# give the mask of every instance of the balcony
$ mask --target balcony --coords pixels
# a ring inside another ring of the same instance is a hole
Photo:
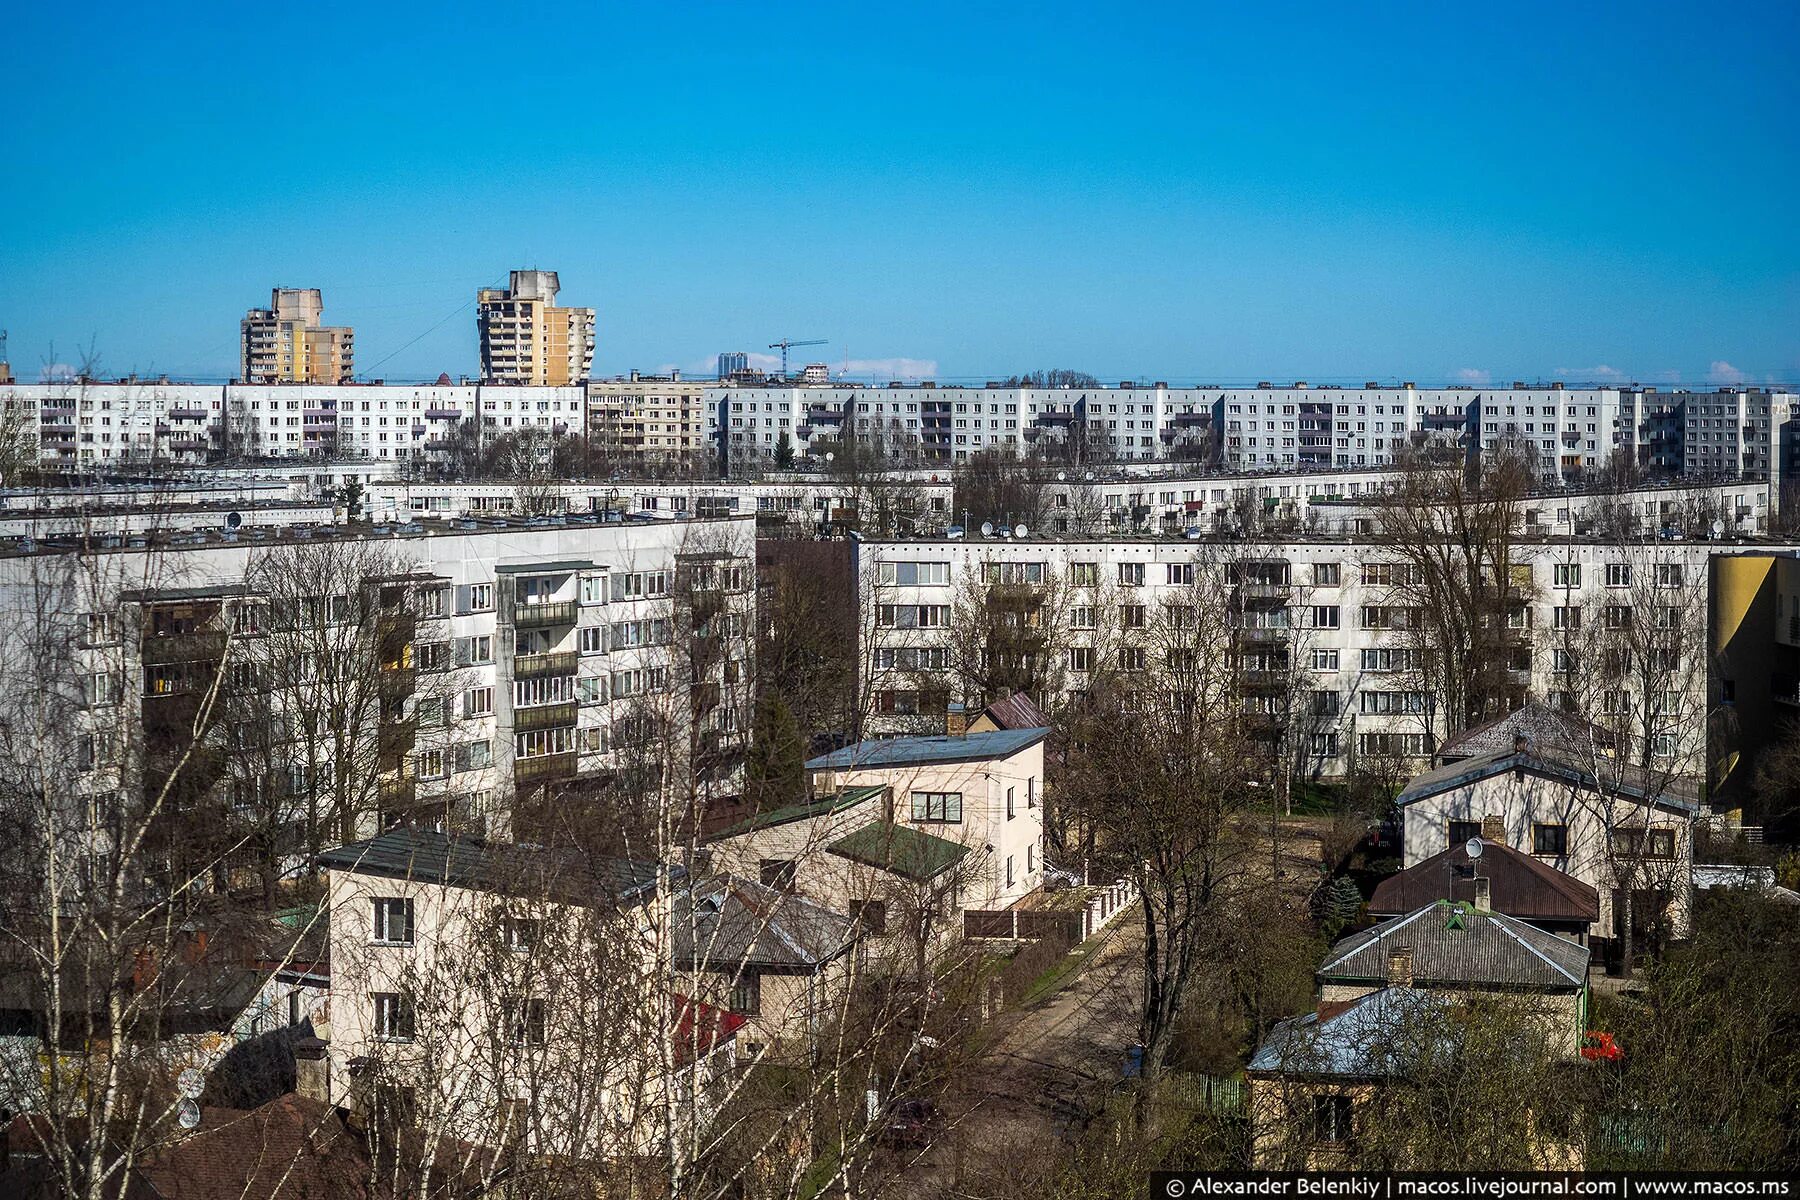
[[[521,654],[516,656],[513,663],[513,678],[522,679],[576,673],[579,657],[575,651],[558,652]]]
[[[516,731],[527,731],[560,726],[572,726],[577,722],[578,704],[574,700],[552,704],[516,709],[514,716],[514,727]]]
[[[577,769],[577,756],[573,751],[514,761],[514,783],[520,786],[575,777]]]
[[[226,646],[226,634],[222,631],[208,631],[146,638],[141,645],[140,660],[146,665],[159,665],[183,662],[217,661],[223,654]]]
[[[560,625],[572,625],[577,621],[578,605],[572,600],[545,603],[516,605],[513,614],[514,625],[519,628],[536,628]]]
[[[416,801],[416,781],[410,777],[380,779],[378,783],[378,800],[383,809],[389,809],[409,807]]]

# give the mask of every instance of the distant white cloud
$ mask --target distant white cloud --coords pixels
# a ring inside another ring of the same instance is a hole
[[[1472,368],[1463,368],[1453,372],[1451,378],[1453,383],[1460,386],[1483,387],[1488,386],[1491,382],[1491,373],[1487,370]]]
[[[902,357],[875,359],[850,359],[848,365],[849,374],[853,377],[873,376],[879,378],[902,379],[931,379],[937,375],[939,365],[937,360]],[[841,367],[837,365],[834,369],[834,376]]]
[[[1626,373],[1605,363],[1595,366],[1580,368],[1557,367],[1555,374],[1559,377],[1584,382],[1620,382],[1627,378]]]
[[[1710,363],[1708,374],[1708,380],[1714,384],[1731,385],[1743,383],[1747,378],[1746,373],[1724,360],[1715,360]]]

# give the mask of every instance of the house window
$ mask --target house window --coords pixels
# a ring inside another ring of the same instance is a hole
[[[931,792],[913,791],[911,797],[912,821],[916,823],[961,823],[963,794],[955,792]]]
[[[415,1033],[414,1010],[409,998],[399,993],[371,993],[374,1010],[374,1032],[378,1039],[389,1041],[411,1041]]]
[[[1562,824],[1547,824],[1539,823],[1533,825],[1533,853],[1539,855],[1549,855],[1560,856],[1567,854],[1567,826]]]
[[[521,1004],[515,1002],[507,1005],[506,1024],[509,1044],[516,1046],[543,1046],[546,1040],[546,1002],[540,998],[528,998]]]
[[[1554,564],[1553,569],[1553,583],[1556,588],[1575,588],[1581,586],[1581,569],[1580,564]]]
[[[1118,563],[1118,581],[1121,585],[1134,587],[1143,586],[1145,577],[1145,567],[1143,563],[1128,563]]]
[[[1314,563],[1313,568],[1313,585],[1318,586],[1339,586],[1341,581],[1341,565],[1337,563]]]
[[[1349,1142],[1352,1136],[1353,1113],[1352,1098],[1342,1093],[1312,1096],[1312,1124],[1314,1139],[1320,1143],[1341,1144]]]
[[[790,893],[795,891],[796,861],[789,859],[763,859],[760,863],[760,880],[763,886]]]
[[[379,943],[398,945],[412,945],[414,941],[414,902],[409,898],[374,898],[373,903],[373,940]]]
[[[1643,829],[1628,829],[1614,830],[1610,839],[1612,853],[1621,857],[1656,859],[1673,859],[1675,855],[1675,843],[1674,830],[1667,828],[1652,828],[1647,831]]]
[[[1481,836],[1482,824],[1477,821],[1449,820],[1448,825],[1448,842],[1452,847],[1463,844],[1469,840]]]
[[[728,1002],[729,1009],[732,1013],[748,1016],[760,1014],[760,973],[746,969],[736,980],[732,988]]]
[[[1014,856],[1008,855],[1005,859],[1005,886],[1009,888],[1013,886],[1014,882]]]
[[[539,921],[534,918],[505,917],[502,922],[501,932],[503,945],[508,951],[523,952],[531,950],[537,943],[539,935]]]
[[[602,626],[590,626],[579,629],[579,645],[580,653],[587,655],[603,653],[605,649],[604,637],[606,629]]]
[[[877,935],[885,933],[885,901],[871,900],[850,900],[848,907],[849,914],[858,925],[866,932]]]
[[[1628,587],[1631,582],[1631,565],[1627,563],[1614,563],[1606,565],[1605,571],[1606,587]]]
[[[1015,817],[1015,788],[1008,787],[1005,794],[1006,804],[1006,817],[1009,821]]]
[[[1340,657],[1340,651],[1334,647],[1326,649],[1312,649],[1311,654],[1311,669],[1315,671],[1335,671],[1339,669]]]

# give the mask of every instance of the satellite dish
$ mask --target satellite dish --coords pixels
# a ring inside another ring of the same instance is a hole
[[[242,525],[243,519],[240,513],[236,511],[228,512],[226,519],[226,524],[227,528],[235,530]]]
[[[177,1077],[177,1090],[179,1095],[185,1099],[198,1100],[205,1088],[205,1076],[201,1071],[193,1067],[189,1067],[182,1070]]]
[[[1465,844],[1465,851],[1470,860],[1477,860],[1483,855],[1483,841],[1478,837],[1471,837]]]
[[[190,1130],[198,1127],[201,1121],[201,1111],[199,1105],[192,1099],[182,1099],[177,1106],[177,1120],[181,1128]]]
[[[1059,471],[1057,475],[1058,482],[1066,481],[1067,476],[1065,472]]]
[[[1014,527],[1013,534],[1019,538],[1027,537],[1028,531],[1026,524],[1020,523]]]
[[[1722,535],[1724,528],[1723,522],[1716,520],[1711,525],[1712,534],[1716,537]]]
[[[1202,536],[1202,530],[1197,526],[1189,526],[1185,532],[1185,537],[1191,540],[1199,540]]]
[[[987,537],[991,537],[994,532],[994,528],[991,522],[984,521],[980,528],[982,536]]]

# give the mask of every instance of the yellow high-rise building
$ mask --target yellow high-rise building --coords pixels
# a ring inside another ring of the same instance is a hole
[[[256,384],[285,383],[346,384],[354,381],[354,336],[352,328],[322,326],[322,296],[319,289],[275,288],[269,309],[250,309],[241,323],[241,381]]]
[[[479,290],[477,319],[481,351],[481,377],[484,382],[500,384],[565,386],[586,382],[591,367],[594,344],[595,309],[558,307],[553,304],[560,287],[556,271],[517,270],[510,272],[508,289],[486,288]]]

